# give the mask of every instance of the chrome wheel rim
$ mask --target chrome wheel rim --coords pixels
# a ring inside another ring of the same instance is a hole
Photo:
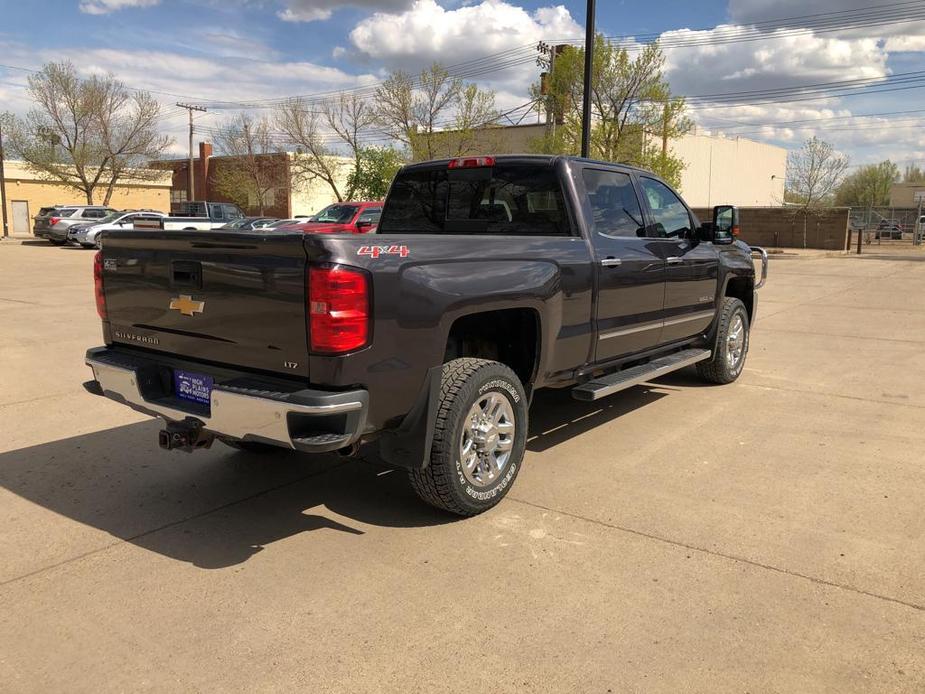
[[[746,334],[745,321],[740,313],[736,313],[733,318],[728,330],[726,342],[726,356],[727,364],[731,370],[736,370],[741,363],[745,351],[746,341]]]
[[[490,392],[480,397],[471,407],[465,419],[460,438],[460,459],[463,475],[468,482],[475,487],[483,488],[491,485],[497,481],[507,466],[513,449],[516,428],[513,407],[507,396],[498,392]]]

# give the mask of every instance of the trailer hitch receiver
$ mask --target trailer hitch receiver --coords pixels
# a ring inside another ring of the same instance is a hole
[[[158,435],[158,440],[160,447],[166,450],[180,450],[189,453],[195,450],[209,448],[214,440],[214,435],[205,431],[203,422],[193,417],[188,417],[180,422],[168,422],[165,429],[161,430]]]

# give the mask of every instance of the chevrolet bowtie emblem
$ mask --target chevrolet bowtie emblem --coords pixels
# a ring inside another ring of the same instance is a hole
[[[179,297],[170,299],[169,309],[180,311],[182,315],[192,316],[196,313],[202,313],[204,309],[205,301],[194,301],[190,295],[180,295]]]

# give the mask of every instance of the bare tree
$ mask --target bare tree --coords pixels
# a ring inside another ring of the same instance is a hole
[[[826,204],[831,204],[835,193],[848,167],[848,158],[837,153],[830,143],[821,140],[814,136],[803,143],[801,149],[789,152],[787,171],[787,190],[785,196],[789,201],[796,204],[796,209],[803,213],[803,244],[805,249],[807,242],[807,217]]]
[[[355,94],[342,93],[336,98],[323,103],[322,109],[328,126],[334,133],[349,149],[354,160],[352,181],[361,167],[362,145],[361,139],[375,123],[375,114],[369,102]],[[353,184],[348,184],[347,199],[353,198],[356,192]]]
[[[160,106],[148,93],[140,91],[131,94],[126,86],[111,75],[81,79],[72,63],[47,63],[40,72],[29,77],[29,93],[36,105],[23,119],[14,119],[9,138],[10,150],[36,172],[78,191],[92,204],[99,186],[105,186],[104,204],[108,204],[118,182],[129,179],[145,179],[157,174],[145,169],[147,162],[162,155],[170,142],[169,137],[158,135],[157,124],[161,114]]]
[[[289,186],[289,169],[286,155],[278,150],[269,121],[265,118],[256,119],[248,114],[242,113],[219,128],[215,140],[218,151],[229,157],[216,163],[214,168],[216,189],[244,208],[256,208],[259,215],[264,215],[275,199],[275,194]]]
[[[494,104],[494,92],[479,89],[476,85],[464,83],[460,78],[451,76],[445,68],[435,63],[420,73],[416,83],[408,73],[395,72],[376,90],[376,119],[389,135],[406,146],[414,159],[432,159],[448,147],[458,150],[457,142],[470,143],[475,131],[496,122],[498,117]],[[452,137],[447,135],[446,130],[454,130]]]
[[[323,113],[314,109],[310,103],[303,99],[298,98],[289,100],[278,107],[275,116],[275,123],[289,142],[296,146],[297,152],[291,163],[293,176],[298,183],[319,179],[329,185],[338,202],[344,199],[338,183],[341,179],[342,161],[326,146],[322,129],[321,117]]]

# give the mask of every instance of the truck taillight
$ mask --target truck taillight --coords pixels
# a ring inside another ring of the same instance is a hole
[[[103,263],[102,252],[100,251],[95,254],[93,271],[96,305],[99,316],[102,320],[107,320],[107,313],[106,302],[103,287]]]
[[[309,331],[311,351],[321,353],[341,353],[359,349],[367,344],[369,336],[369,282],[367,274],[361,270],[338,266],[317,267],[309,267],[308,290]]]

